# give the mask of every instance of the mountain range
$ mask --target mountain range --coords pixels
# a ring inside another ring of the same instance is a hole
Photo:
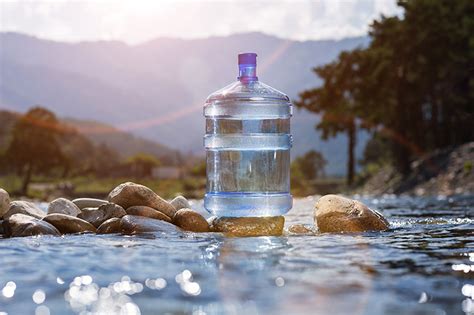
[[[236,80],[237,74],[237,54],[246,50],[258,53],[258,76],[261,81],[285,93],[293,100],[297,99],[298,93],[321,83],[311,69],[316,66],[331,62],[341,51],[367,45],[369,41],[368,37],[359,37],[340,40],[306,41],[302,42],[278,38],[260,33],[249,33],[201,39],[188,39],[160,38],[132,46],[119,41],[105,41],[70,43],[52,41],[15,33],[0,33],[0,108],[23,112],[32,106],[38,104],[51,110],[61,117],[104,122],[125,131],[190,155],[203,155],[202,137],[204,133],[204,119],[202,115],[202,106],[208,94]],[[344,175],[346,159],[346,137],[342,135],[324,142],[314,127],[319,119],[318,115],[296,108],[292,122],[292,133],[294,137],[293,157],[304,154],[308,150],[314,149],[322,152],[328,161],[326,173]],[[368,135],[360,132],[356,154],[360,156]],[[100,139],[100,128],[85,128],[85,132],[92,138]]]

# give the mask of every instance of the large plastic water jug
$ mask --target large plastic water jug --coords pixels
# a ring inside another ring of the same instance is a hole
[[[292,114],[292,106],[287,95],[259,81],[256,70],[256,53],[244,53],[238,55],[239,76],[237,81],[213,93],[207,98],[204,108],[204,115],[206,119],[206,134],[204,138],[207,164],[207,191],[203,206],[211,213],[219,217],[266,216],[276,216],[288,212],[292,206],[292,197],[290,193],[290,150],[292,143],[290,132],[290,118]]]

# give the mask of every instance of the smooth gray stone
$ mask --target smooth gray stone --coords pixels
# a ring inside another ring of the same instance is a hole
[[[99,199],[91,198],[78,198],[71,201],[80,209],[89,208],[97,208],[102,205],[108,203],[108,201]]]
[[[86,221],[76,217],[64,214],[56,213],[52,213],[54,214],[49,214],[42,220],[49,223],[56,227],[61,233],[66,234],[73,233],[96,232],[96,228],[93,225]]]
[[[111,218],[121,218],[127,214],[124,209],[120,206],[112,203],[102,204],[98,209],[92,208],[86,208],[82,210],[78,217],[92,224],[97,228],[106,221]]]
[[[3,221],[4,235],[8,237],[20,237],[40,235],[51,235],[60,236],[61,234],[54,226],[49,223],[27,215],[18,213],[12,215],[7,219]]]
[[[28,201],[14,201],[9,204],[11,205],[10,206],[8,212],[4,215],[4,219],[8,219],[11,216],[15,214],[22,214],[30,216],[39,219],[41,219],[47,215],[33,203]]]
[[[73,202],[64,198],[58,198],[54,200],[49,204],[47,214],[51,214],[55,213],[64,214],[76,217],[81,211]]]
[[[0,219],[3,218],[4,214],[9,210],[10,204],[10,197],[8,193],[8,192],[3,189],[0,188]]]
[[[186,208],[191,209],[191,206],[189,202],[185,197],[181,196],[177,196],[169,203],[174,206],[177,211],[181,209]]]
[[[172,224],[162,220],[153,219],[145,217],[139,216],[129,215],[125,215],[121,220],[121,232],[124,234],[136,234],[150,232],[178,233],[182,232],[179,228]]]

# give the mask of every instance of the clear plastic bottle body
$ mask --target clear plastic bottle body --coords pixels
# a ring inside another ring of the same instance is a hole
[[[290,120],[292,107],[287,96],[280,92],[258,81],[253,70],[250,79],[241,76],[238,81],[210,95],[207,100],[204,109],[206,120],[206,134],[204,138],[207,163],[207,192],[205,196],[204,205],[209,212],[220,217],[259,216],[276,216],[288,212],[292,206],[292,198],[290,194],[290,151],[292,140],[290,133]]]

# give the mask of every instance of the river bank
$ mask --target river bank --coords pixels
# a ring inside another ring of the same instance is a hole
[[[445,196],[474,194],[474,142],[470,142],[460,146],[445,148],[441,150],[437,150],[423,156],[415,161],[411,165],[411,171],[409,175],[404,177],[392,167],[387,165],[382,167],[368,178],[361,186],[355,189],[354,193],[367,195],[402,194],[417,196],[432,196],[441,195]]]

